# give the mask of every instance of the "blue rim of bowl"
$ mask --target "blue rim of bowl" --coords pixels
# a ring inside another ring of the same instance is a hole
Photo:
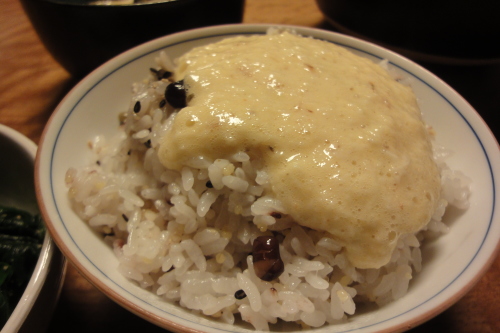
[[[85,97],[89,93],[103,81],[118,70],[139,59],[151,54],[176,45],[203,39],[235,36],[236,35],[248,35],[263,34],[266,32],[260,31],[240,31],[234,32],[219,33],[201,36],[161,45],[152,50],[148,50],[119,65],[96,81],[92,86],[87,89],[73,106],[64,119],[62,125],[57,134],[54,143],[50,160],[50,179],[52,199],[60,219],[68,235],[80,252],[94,267],[99,272],[116,286],[131,296],[157,310],[193,324],[211,328],[211,327],[176,315],[152,304],[125,289],[113,280],[97,267],[85,254],[74,240],[69,232],[58,208],[53,185],[53,159],[59,136],[65,124],[72,114],[74,110]],[[338,332],[351,332],[369,328],[399,317],[404,315],[427,303],[448,289],[468,269],[481,250],[490,232],[495,214],[496,192],[494,174],[489,156],[478,134],[462,112],[440,91],[431,84],[409,70],[393,62],[389,61],[390,65],[396,67],[422,83],[437,94],[461,117],[475,137],[480,145],[488,165],[492,187],[492,204],[490,216],[487,229],[479,247],[471,259],[454,279],[448,284],[435,294],[419,304],[405,311],[381,321],[368,325]],[[378,59],[383,61],[383,57],[365,50],[335,41],[319,37],[314,38],[338,45],[348,49],[353,50]],[[377,50],[388,51],[382,47],[376,46]],[[226,330],[218,328],[219,331],[233,332],[230,330]],[[304,30],[316,30],[307,28]],[[356,38],[348,37],[351,40]]]

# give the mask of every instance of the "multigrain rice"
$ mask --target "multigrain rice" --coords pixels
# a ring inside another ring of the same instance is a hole
[[[268,177],[257,160],[253,160],[243,151],[227,158],[208,161],[199,156],[179,171],[165,169],[158,159],[157,153],[160,140],[177,113],[163,99],[168,80],[159,79],[156,70],[147,81],[135,83],[129,109],[119,117],[123,122],[114,138],[96,137],[88,144],[94,154],[94,161],[85,167],[68,169],[66,176],[69,197],[77,214],[92,227],[100,231],[113,248],[119,262],[118,270],[127,278],[169,302],[175,302],[198,313],[231,324],[240,318],[260,330],[269,330],[269,325],[281,320],[298,323],[308,328],[343,322],[356,311],[356,305],[368,302],[382,305],[405,296],[414,275],[422,269],[422,257],[420,247],[426,236],[447,232],[448,228],[441,220],[447,206],[452,205],[461,209],[468,208],[469,180],[459,172],[449,169],[445,161],[450,152],[435,146],[435,159],[441,170],[442,194],[440,205],[425,229],[418,233],[401,237],[389,263],[379,269],[357,269],[350,264],[339,244],[326,233],[305,228],[295,223],[286,213],[279,200],[266,194],[269,187]],[[252,259],[252,243],[258,236],[273,235],[280,241],[279,252],[285,267],[278,279],[266,282],[256,276]],[[172,71],[170,60],[163,52],[157,60],[161,71]]]

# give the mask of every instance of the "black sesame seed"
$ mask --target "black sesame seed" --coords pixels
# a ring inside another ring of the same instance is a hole
[[[153,68],[150,68],[150,71],[156,75],[157,80],[167,79],[171,77],[172,76],[172,72],[161,69],[158,70]]]
[[[96,163],[99,167],[101,164],[102,163],[98,160],[97,159]]]
[[[162,108],[167,104],[165,103],[167,103],[165,99],[162,99],[159,104],[159,107]]]
[[[140,101],[137,101],[135,104],[133,109],[134,113],[139,113],[141,109],[141,105]]]
[[[184,108],[187,104],[187,99],[186,92],[183,80],[178,81],[168,85],[165,91],[165,97],[168,103],[175,108]]]
[[[127,221],[128,223],[129,219],[125,214],[122,214],[122,217],[126,223]]]
[[[239,300],[243,299],[247,296],[245,292],[243,292],[245,291],[241,289],[237,291],[236,291],[234,295],[235,298]]]
[[[162,79],[167,79],[171,77],[172,76],[172,72],[168,71],[163,71],[162,76],[161,75]]]
[[[281,213],[277,212],[272,212],[270,215],[275,218],[278,219],[280,219],[282,217]]]
[[[213,185],[211,181],[210,180],[206,182],[206,187],[209,188],[213,188]]]

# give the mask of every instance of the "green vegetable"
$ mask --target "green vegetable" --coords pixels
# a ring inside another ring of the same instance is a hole
[[[0,293],[0,322],[2,326],[3,328],[3,326],[9,318],[12,311],[9,305],[9,303],[7,299],[3,293],[1,291]]]
[[[0,206],[0,327],[3,327],[22,295],[30,278],[39,256],[45,233],[44,225],[39,215],[34,216],[27,212],[18,209]]]
[[[0,234],[6,235],[27,236],[34,238],[40,241],[43,241],[45,229],[39,215],[32,216],[30,213],[17,209],[0,206]]]

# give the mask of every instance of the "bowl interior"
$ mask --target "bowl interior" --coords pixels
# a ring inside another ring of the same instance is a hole
[[[161,326],[176,331],[227,331],[250,332],[254,330],[243,324],[233,326],[209,320],[161,300],[151,292],[142,289],[119,274],[116,268],[118,263],[110,247],[73,213],[68,200],[64,177],[68,168],[84,166],[89,163],[90,152],[87,146],[89,140],[96,135],[110,136],[117,131],[119,113],[128,107],[131,84],[146,77],[150,67],[154,66],[154,59],[162,49],[173,59],[194,47],[239,34],[264,34],[269,27],[264,25],[230,25],[189,31],[158,39],[133,49],[108,62],[88,76],[67,95],[52,116],[42,138],[36,173],[37,194],[50,232],[63,252],[90,281],[118,303],[144,318]],[[338,34],[314,29],[294,27],[297,32],[336,43],[376,62],[387,59],[391,70],[411,85],[417,96],[426,122],[435,129],[437,143],[455,152],[447,162],[451,168],[463,171],[472,181],[471,207],[464,212],[449,211],[444,219],[452,227],[449,233],[423,246],[424,270],[412,280],[408,294],[403,298],[380,308],[361,311],[344,324],[314,330],[328,332],[388,330],[392,331],[403,330],[420,323],[441,312],[469,290],[495,257],[500,237],[500,222],[496,212],[498,201],[496,194],[500,169],[498,145],[484,122],[465,100],[443,82],[421,67],[396,54],[372,44]],[[276,330],[291,330],[285,324]]]
[[[31,329],[44,330],[49,321],[58,298],[63,278],[66,263],[47,232],[43,241],[38,261],[33,269],[33,273],[21,298],[13,310],[2,331],[9,332],[27,332]],[[34,163],[37,147],[33,142],[18,132],[6,126],[0,124],[0,155],[3,159],[0,168],[0,202],[3,206],[12,207],[26,211],[32,214],[39,214],[34,185]]]
[[[0,153],[3,158],[0,164],[0,182],[2,185],[0,188],[0,201],[3,205],[16,207],[27,211],[33,214],[38,213],[38,209],[34,189],[34,159],[36,151],[36,145],[20,134],[4,126],[2,126],[3,131],[0,135]]]

